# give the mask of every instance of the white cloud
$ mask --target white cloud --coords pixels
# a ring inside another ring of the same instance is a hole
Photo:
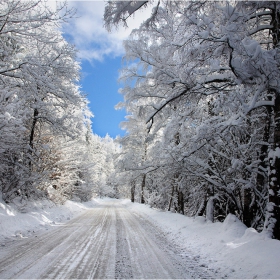
[[[76,9],[77,10],[76,17],[63,27],[64,32],[67,37],[70,37],[71,43],[75,44],[79,52],[79,57],[90,61],[99,60],[103,60],[104,56],[111,56],[113,57],[123,55],[124,51],[122,41],[128,37],[132,29],[137,27],[150,15],[150,10],[147,9],[139,13],[128,22],[129,28],[119,27],[118,30],[113,30],[109,34],[104,27],[103,16],[105,5],[105,1],[69,1],[68,5]]]

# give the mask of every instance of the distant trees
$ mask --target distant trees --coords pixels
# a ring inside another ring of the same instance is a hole
[[[145,189],[146,200],[152,205],[192,215],[206,215],[209,220],[223,220],[228,213],[234,213],[247,225],[264,231],[272,237],[280,239],[280,183],[279,124],[279,34],[280,4],[276,1],[210,1],[162,1],[156,2],[151,17],[144,22],[139,29],[132,32],[131,37],[125,42],[126,59],[133,62],[122,69],[122,79],[128,83],[122,90],[125,100],[120,106],[125,107],[131,115],[124,125],[130,133],[123,139],[123,171],[129,171],[127,178],[133,189],[139,175],[144,173],[146,182]],[[135,12],[146,5],[146,1],[109,1],[104,16],[106,28],[123,22]],[[148,156],[144,160],[134,152],[140,150],[146,150]],[[134,81],[133,87],[130,81]],[[129,170],[124,166],[130,166]]]
[[[115,142],[112,138],[107,135],[103,138],[96,135],[91,135],[88,141],[89,145],[90,161],[92,166],[91,169],[91,179],[92,189],[94,193],[101,197],[106,197],[119,198],[119,185],[116,179],[115,161],[117,156],[120,152],[120,148],[119,144]]]

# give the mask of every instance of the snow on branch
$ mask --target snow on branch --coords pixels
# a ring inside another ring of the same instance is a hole
[[[245,21],[248,21],[255,18],[260,18],[261,16],[268,15],[272,15],[272,11],[264,11],[256,13],[255,13],[248,17],[249,18]]]
[[[145,7],[148,3],[150,1],[109,1],[106,6],[105,8],[104,15],[105,26],[108,31],[110,31],[112,26],[113,25],[117,26],[118,24],[123,23],[125,27],[126,25],[127,27],[126,21],[130,16],[136,14],[134,13],[143,7]]]
[[[272,29],[273,27],[273,25],[261,25],[257,27],[249,32],[249,35],[252,35],[260,31],[268,29]]]
[[[176,95],[169,98],[164,102],[160,105],[156,111],[152,113],[152,115],[148,117],[147,121],[146,119],[146,124],[148,124],[152,119],[153,121],[154,116],[159,112],[166,106],[173,101],[182,96],[186,94],[190,89],[191,88],[186,88],[185,90],[178,94],[176,94]]]

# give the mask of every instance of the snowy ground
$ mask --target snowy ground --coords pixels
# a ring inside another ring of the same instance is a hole
[[[247,229],[235,216],[229,216],[224,223],[208,223],[201,217],[194,219],[177,214],[152,209],[145,205],[133,204],[126,200],[95,199],[90,202],[84,203],[67,202],[64,206],[55,206],[48,202],[32,203],[25,205],[17,205],[21,212],[17,211],[0,200],[0,278],[76,278],[236,278],[280,278],[280,241],[268,239],[263,235],[256,232],[252,229]]]
[[[178,214],[152,209],[144,205],[138,204],[133,204],[126,200],[127,207],[136,213],[140,213],[147,216],[153,223],[166,231],[168,238],[172,240],[181,250],[181,255],[194,254],[194,258],[200,260],[200,265],[209,269],[216,274],[216,278],[251,279],[280,279],[280,241],[269,239],[264,235],[256,232],[253,228],[248,228],[233,215],[229,215],[223,223],[215,223],[207,222],[204,217],[191,218]]]

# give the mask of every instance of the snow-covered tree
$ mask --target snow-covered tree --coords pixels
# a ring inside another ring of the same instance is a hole
[[[135,62],[123,70],[123,79],[127,81],[135,80],[135,86],[128,86],[123,89],[125,100],[124,104],[130,112],[131,103],[142,108],[142,117],[152,138],[162,132],[161,149],[162,153],[169,153],[170,157],[166,162],[169,167],[173,165],[174,172],[169,173],[169,181],[177,179],[176,185],[182,184],[186,196],[194,195],[193,187],[199,192],[201,203],[191,203],[198,214],[205,213],[210,220],[221,219],[229,212],[235,213],[249,226],[259,227],[263,225],[265,231],[275,238],[280,238],[280,199],[279,152],[279,88],[279,3],[275,1],[203,1],[161,1],[156,3],[151,18],[146,20],[138,29],[133,31],[131,37],[125,42],[126,58]],[[147,3],[142,2],[137,5],[132,1],[128,3],[113,1],[108,4],[104,16],[107,27],[121,23]],[[155,168],[158,160],[154,157],[149,160],[154,163]],[[186,186],[188,180],[195,185]],[[188,134],[190,126],[192,134]],[[191,198],[197,200],[199,196]]]
[[[9,201],[15,196],[27,197],[45,195],[46,179],[52,168],[47,158],[48,150],[59,138],[64,137],[76,138],[83,128],[86,119],[87,101],[80,93],[77,83],[79,76],[79,66],[75,60],[75,49],[66,42],[59,31],[59,25],[73,15],[64,4],[55,11],[50,10],[46,1],[11,1],[2,0],[0,11],[0,62],[1,66],[0,77],[1,104],[0,108],[2,123],[1,128],[1,188],[4,200]]]

